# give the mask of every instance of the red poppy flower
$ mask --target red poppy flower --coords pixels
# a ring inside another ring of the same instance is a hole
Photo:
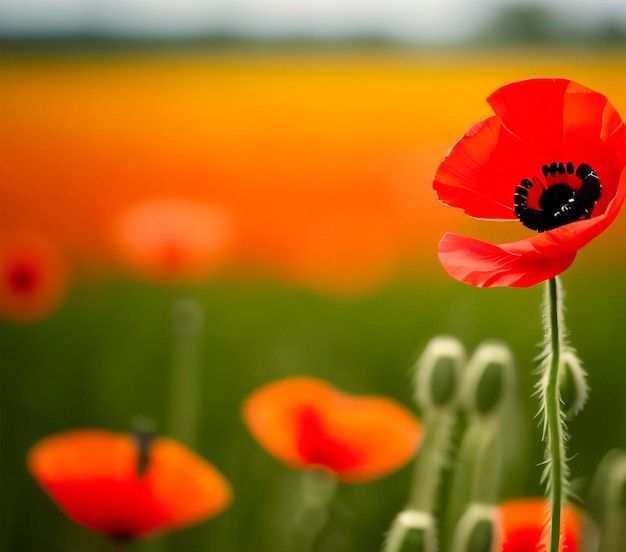
[[[233,239],[233,227],[231,218],[223,208],[204,203],[178,199],[163,198],[145,202],[130,209],[119,218],[116,230],[116,238],[120,253],[125,261],[140,274],[159,280],[185,280],[196,281],[204,278],[215,269],[223,265],[229,253]]]
[[[144,443],[131,435],[99,430],[77,430],[51,436],[42,440],[31,449],[28,456],[28,467],[35,479],[69,517],[78,523],[117,539],[142,537],[153,533],[197,523],[222,511],[231,502],[231,489],[222,475],[210,464],[175,441],[161,437]]]
[[[501,552],[536,552],[543,549],[538,546],[542,543],[547,513],[547,506],[544,498],[525,498],[510,501],[500,505],[502,536]],[[561,550],[569,552],[578,552],[580,539],[580,521],[577,513],[571,509],[565,507],[562,511],[562,531]]]
[[[16,322],[27,322],[45,317],[58,307],[65,297],[67,291],[68,281],[67,267],[58,248],[41,234],[28,231],[16,231],[0,237],[0,316]]]
[[[533,237],[512,243],[494,245],[452,233],[445,234],[439,244],[439,257],[448,274],[461,281],[479,287],[509,286],[528,287],[558,275],[570,266],[579,250],[608,227],[615,218],[626,196],[626,131],[622,119],[604,96],[577,83],[564,79],[534,79],[510,84],[499,89],[487,99],[496,114],[472,126],[453,147],[438,169],[433,186],[443,203],[461,209],[474,218],[515,220],[540,233]]]
[[[257,390],[243,404],[243,418],[252,435],[273,455],[290,467],[297,469],[315,466],[325,468],[335,473],[342,481],[354,483],[368,481],[384,476],[403,465],[415,454],[421,433],[419,422],[408,410],[391,399],[380,397],[359,397],[343,394],[326,382],[312,378],[296,377],[271,383]]]

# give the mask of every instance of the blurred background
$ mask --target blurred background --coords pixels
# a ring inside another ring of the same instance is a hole
[[[485,0],[435,2],[400,0],[291,2],[287,0],[0,0],[0,416],[0,550],[106,550],[101,537],[68,521],[44,495],[25,469],[28,447],[50,433],[87,426],[126,431],[137,416],[151,418],[165,435],[172,419],[172,383],[178,356],[176,303],[189,300],[202,311],[203,324],[194,347],[200,365],[198,434],[193,447],[222,471],[235,488],[235,502],[226,512],[202,525],[156,540],[130,546],[134,550],[275,550],[284,512],[280,498],[296,477],[253,442],[239,419],[243,398],[265,382],[292,375],[321,376],[347,392],[388,395],[413,409],[411,366],[428,339],[443,332],[458,336],[471,352],[485,338],[508,341],[517,358],[526,457],[508,475],[502,497],[540,494],[542,447],[535,420],[533,359],[539,351],[541,288],[478,290],[451,280],[437,262],[437,241],[448,229],[500,243],[527,235],[521,225],[477,222],[438,204],[431,188],[432,176],[449,147],[472,123],[491,114],[485,98],[502,84],[531,77],[566,77],[603,93],[626,116],[626,6],[619,0],[529,2]],[[588,369],[592,395],[582,415],[571,424],[572,475],[582,495],[599,460],[612,446],[626,447],[626,373],[620,347],[626,327],[624,217],[584,250],[563,278],[571,339]],[[408,467],[378,482],[340,487],[320,549],[337,551],[378,550],[389,524],[406,499],[411,472]]]

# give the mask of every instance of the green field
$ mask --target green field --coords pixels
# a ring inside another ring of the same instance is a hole
[[[390,395],[412,408],[410,367],[426,342],[437,333],[456,334],[471,351],[483,339],[494,337],[507,341],[517,355],[520,396],[527,427],[529,459],[508,472],[505,496],[540,494],[538,479],[542,448],[534,421],[535,401],[529,398],[533,383],[533,361],[541,335],[539,308],[541,290],[479,290],[450,281],[436,286],[413,281],[394,284],[377,293],[361,299],[331,299],[308,292],[249,281],[211,283],[201,287],[165,289],[138,283],[120,281],[103,286],[80,286],[62,310],[39,324],[1,326],[0,351],[3,372],[1,441],[2,459],[1,528],[2,550],[107,550],[107,544],[100,536],[69,522],[40,490],[26,471],[24,459],[29,446],[47,434],[77,427],[99,427],[125,431],[137,416],[153,417],[158,428],[168,427],[168,392],[173,344],[170,311],[177,297],[193,298],[201,305],[207,318],[201,341],[202,362],[201,417],[197,450],[224,472],[235,489],[235,501],[228,510],[203,525],[130,547],[134,550],[279,550],[286,495],[293,490],[297,474],[280,465],[252,440],[239,419],[241,400],[259,385],[288,375],[307,374],[325,378],[347,392]],[[592,393],[585,411],[571,426],[572,474],[583,493],[596,463],[609,448],[626,445],[624,396],[626,379],[620,358],[626,293],[618,272],[599,274],[573,267],[564,278],[572,339],[588,369]],[[331,510],[331,518],[315,549],[340,551],[379,550],[385,530],[405,501],[411,472],[408,467],[382,480],[362,485],[342,485]]]

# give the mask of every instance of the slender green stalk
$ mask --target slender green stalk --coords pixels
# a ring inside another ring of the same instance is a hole
[[[414,484],[411,489],[407,509],[433,514],[436,507],[438,493],[441,482],[442,471],[450,451],[450,442],[455,419],[455,412],[443,410],[432,420],[415,461]]]
[[[559,552],[561,530],[561,509],[566,497],[568,472],[565,453],[565,439],[564,414],[561,408],[561,398],[559,384],[559,377],[560,359],[563,346],[562,305],[559,295],[559,285],[555,277],[547,282],[545,321],[546,358],[542,364],[543,376],[539,389],[541,395],[544,430],[544,440],[546,444],[546,471],[544,477],[546,479],[550,502],[549,552]]]
[[[336,493],[338,481],[335,475],[328,471],[311,468],[302,472],[301,485],[299,491],[298,503],[294,507],[291,523],[288,527],[288,534],[285,544],[288,551],[308,552],[313,549],[315,542],[328,522],[330,505]]]
[[[203,321],[202,311],[198,304],[190,300],[179,300],[174,306],[172,314],[174,339],[171,378],[170,385],[171,393],[168,432],[170,436],[182,442],[191,448],[195,448],[198,435],[199,425],[202,403],[201,369],[199,352]]]

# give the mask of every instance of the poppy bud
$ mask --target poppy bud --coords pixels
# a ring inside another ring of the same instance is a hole
[[[559,377],[559,386],[565,414],[567,420],[572,420],[582,409],[588,397],[588,388],[586,380],[586,374],[583,368],[580,360],[572,349],[567,349],[561,353],[561,367]]]
[[[497,527],[497,508],[483,504],[477,503],[472,503],[467,509],[457,525],[455,531],[452,552],[491,552],[498,549],[497,545],[499,538]]]
[[[437,548],[436,527],[435,519],[431,515],[421,512],[409,510],[405,510],[398,514],[391,528],[385,548],[385,552],[436,552]]]
[[[504,399],[512,388],[514,373],[514,361],[512,353],[505,343],[494,340],[488,340],[480,345],[470,359],[464,374],[461,399],[468,411],[480,416],[488,416],[496,413],[502,404]]]
[[[465,363],[466,355],[464,347],[456,338],[449,336],[437,336],[430,341],[416,364],[416,402],[425,412],[433,408],[443,408],[453,403],[456,399],[459,386],[459,374]]]

